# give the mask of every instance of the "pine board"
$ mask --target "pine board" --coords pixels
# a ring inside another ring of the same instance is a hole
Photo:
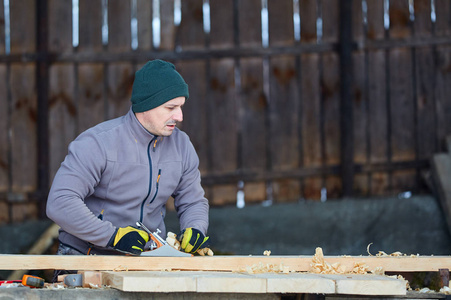
[[[190,257],[142,257],[120,256],[104,256],[100,255],[88,256],[29,255],[23,255],[1,254],[0,259],[0,270],[17,270],[24,269],[28,270],[49,269],[80,270],[96,270],[100,271],[119,270],[136,270],[157,271],[166,270],[205,271],[240,271],[252,266],[261,264],[265,266],[270,265],[278,267],[282,265],[291,271],[302,272],[309,271],[313,256],[222,256],[204,257],[200,256]],[[330,264],[337,263],[349,270],[353,268],[355,263],[365,263],[371,271],[381,266],[385,272],[434,272],[440,269],[451,269],[451,256],[386,257],[366,256],[325,256],[324,260]]]
[[[304,274],[299,273],[285,274],[268,273],[258,274],[219,272],[192,272],[188,271],[176,272],[168,272],[137,271],[133,272],[103,272],[103,284],[123,291],[136,292],[188,292],[211,293],[308,293],[335,294],[362,295],[406,295],[405,281],[383,276],[371,275],[326,275]]]

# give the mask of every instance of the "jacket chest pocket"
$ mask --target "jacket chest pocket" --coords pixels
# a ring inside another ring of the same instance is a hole
[[[174,161],[172,162],[160,162],[157,167],[156,174],[160,174],[160,178],[156,180],[158,180],[158,198],[163,197],[166,201],[173,194],[179,183],[181,179],[182,171],[182,167],[181,162]]]

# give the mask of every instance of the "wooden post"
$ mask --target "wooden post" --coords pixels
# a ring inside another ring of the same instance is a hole
[[[341,100],[340,109],[341,141],[341,160],[342,192],[342,197],[351,197],[353,192],[354,165],[353,160],[354,153],[353,126],[353,111],[352,96],[353,74],[352,54],[353,42],[352,19],[352,11],[353,1],[340,1],[340,37],[339,44],[340,66],[340,96]]]
[[[48,50],[48,25],[47,0],[39,0],[36,2],[37,8],[37,24],[36,28],[37,44],[36,48],[38,52],[37,59],[36,75],[37,95],[37,147],[38,151],[37,156],[38,171],[37,194],[39,202],[39,213],[40,217],[45,217],[45,211],[47,194],[49,187],[49,132],[48,127],[49,107],[48,103],[49,89],[49,73]]]

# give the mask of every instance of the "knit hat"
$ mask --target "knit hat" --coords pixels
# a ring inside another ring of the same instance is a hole
[[[188,86],[180,74],[176,70],[174,64],[161,60],[153,60],[148,62],[139,70],[135,73],[135,77],[133,85],[131,99],[133,112],[142,112],[150,110],[159,106],[168,101],[178,97],[185,97],[186,99],[189,97]]]

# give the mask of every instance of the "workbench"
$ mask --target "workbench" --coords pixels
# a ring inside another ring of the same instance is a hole
[[[260,299],[279,299],[285,295],[321,295],[325,297],[351,296],[408,298],[413,295],[406,292],[406,281],[392,277],[370,274],[310,274],[312,260],[312,256],[236,256],[152,257],[110,256],[4,255],[0,255],[0,270],[38,270],[52,269],[97,271],[101,273],[102,285],[113,288],[115,292],[108,288],[108,293],[122,292],[125,299],[128,292],[149,294],[155,294],[166,298],[177,295],[203,297],[209,295],[222,296],[235,299],[245,299],[241,295],[246,295],[246,300],[256,296]],[[398,257],[358,256],[325,256],[324,260],[331,264],[339,264],[350,272],[356,263],[366,265],[369,270],[383,270],[387,272],[424,272],[451,269],[451,256],[402,256]],[[45,296],[52,292],[63,292],[57,290],[28,291],[20,293],[41,293]],[[435,299],[444,298],[443,294],[432,296],[427,294],[419,295],[414,292],[415,297],[431,297]]]

